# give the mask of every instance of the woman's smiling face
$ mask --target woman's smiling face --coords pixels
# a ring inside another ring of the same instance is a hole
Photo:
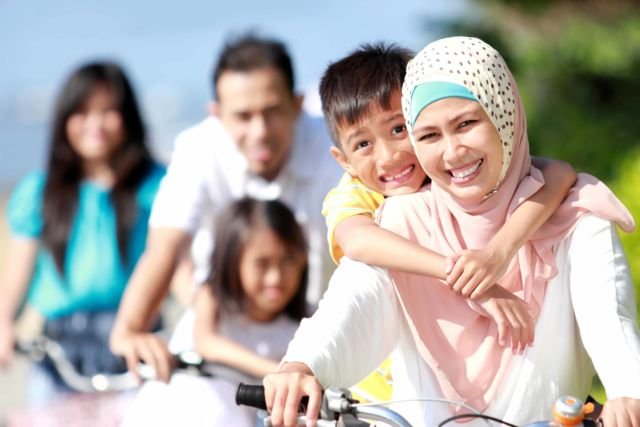
[[[413,127],[416,154],[422,167],[434,182],[461,202],[468,204],[480,203],[497,185],[502,165],[503,156],[500,136],[492,121],[479,103],[465,98],[450,97],[433,102],[420,112]]]

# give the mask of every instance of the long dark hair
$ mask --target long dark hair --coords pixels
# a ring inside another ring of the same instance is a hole
[[[207,283],[217,300],[221,302],[222,310],[237,311],[244,309],[245,296],[240,277],[240,261],[245,245],[249,240],[254,229],[258,226],[266,226],[276,234],[286,246],[301,252],[306,255],[307,251],[307,246],[303,231],[289,208],[280,201],[260,201],[249,198],[243,198],[231,204],[221,216],[216,226],[215,243],[210,265],[211,269]],[[297,292],[287,306],[284,311],[289,317],[295,320],[301,320],[306,314],[306,292],[307,286],[308,266],[305,262],[304,269]]]
[[[124,128],[125,140],[114,153],[109,163],[115,175],[115,181],[110,196],[116,212],[118,246],[122,262],[126,264],[128,236],[135,222],[137,215],[135,199],[137,189],[152,166],[152,158],[146,142],[146,132],[132,87],[121,67],[114,63],[106,62],[96,62],[87,64],[77,69],[68,77],[58,96],[53,117],[46,180],[43,199],[43,212],[44,224],[42,236],[42,242],[51,252],[58,270],[64,275],[64,264],[68,241],[78,204],[79,186],[84,177],[82,158],[72,149],[67,136],[66,125],[71,115],[81,109],[98,85],[107,86],[114,99],[114,105],[121,116]]]

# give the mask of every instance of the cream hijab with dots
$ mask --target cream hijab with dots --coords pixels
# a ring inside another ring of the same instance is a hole
[[[481,202],[474,205],[464,205],[433,182],[427,190],[417,194],[388,199],[382,207],[378,219],[381,226],[433,250],[448,255],[467,249],[483,249],[517,207],[545,184],[541,172],[531,166],[523,106],[514,80],[503,59],[491,46],[476,38],[453,37],[439,40],[426,46],[408,65],[403,91],[403,109],[411,139],[414,146],[413,125],[416,117],[425,106],[442,98],[459,96],[480,101],[500,135],[503,152],[502,167],[496,190]],[[440,281],[432,278],[390,271],[397,292],[420,356],[433,371],[445,396],[451,399],[465,401],[480,410],[485,409],[494,396],[513,356],[510,349],[499,344],[497,327],[477,307],[455,294]],[[529,305],[532,316],[537,320],[544,298],[547,281],[558,273],[552,247],[569,235],[583,214],[592,213],[615,221],[626,231],[633,230],[634,224],[630,214],[606,186],[592,176],[580,173],[576,184],[556,212],[517,253],[499,284],[522,299]]]

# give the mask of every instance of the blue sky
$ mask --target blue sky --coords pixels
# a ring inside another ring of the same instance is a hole
[[[100,58],[114,59],[123,64],[133,82],[150,131],[155,151],[163,159],[168,155],[174,137],[179,131],[203,117],[210,92],[209,77],[213,61],[227,35],[253,29],[264,35],[277,37],[287,43],[293,57],[300,91],[312,86],[329,62],[337,59],[361,43],[381,40],[392,41],[416,50],[439,34],[426,30],[432,24],[459,16],[466,5],[465,0],[405,0],[398,2],[383,0],[331,0],[315,1],[293,0],[236,0],[232,1],[188,0],[170,2],[118,0],[103,1],[87,0],[0,0],[0,56],[2,60],[0,71],[0,186],[7,186],[29,171],[41,165],[45,155],[48,119],[58,87],[72,68],[88,60]]]

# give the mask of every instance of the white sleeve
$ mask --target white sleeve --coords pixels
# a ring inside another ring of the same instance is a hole
[[[194,234],[201,224],[201,219],[206,203],[206,180],[203,174],[204,169],[202,163],[208,153],[202,153],[200,142],[193,130],[187,130],[177,137],[169,166],[166,174],[163,178],[153,204],[149,222],[150,227],[172,227]]]
[[[575,314],[583,343],[605,388],[608,398],[625,397],[640,398],[640,334],[638,328],[634,291],[627,261],[614,225],[606,220],[591,215],[581,220],[572,236],[569,251],[569,260],[571,267],[571,296]]]
[[[283,362],[302,362],[311,368],[318,380],[324,387],[333,386],[343,386],[348,387],[356,383],[376,368],[395,347],[399,336],[398,329],[402,324],[401,313],[392,282],[386,270],[374,267],[342,257],[340,264],[331,278],[328,289],[320,303],[318,309],[310,319],[304,319],[289,346]]]

